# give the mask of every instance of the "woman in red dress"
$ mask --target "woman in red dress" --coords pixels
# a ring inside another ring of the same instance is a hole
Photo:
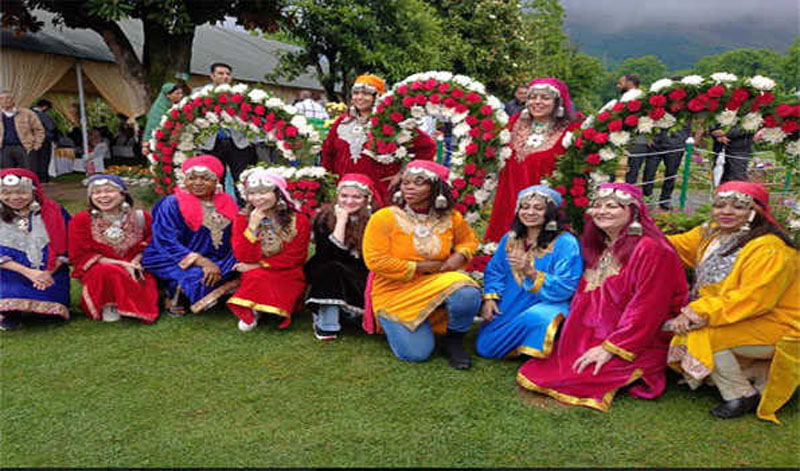
[[[291,323],[291,316],[303,294],[306,285],[303,268],[307,256],[310,237],[310,224],[306,216],[300,212],[288,193],[285,178],[258,166],[242,173],[240,191],[245,197],[247,205],[234,219],[232,241],[234,255],[239,262],[235,268],[241,272],[241,286],[227,302],[228,306],[240,320],[238,326],[241,331],[249,331],[255,328],[260,317],[266,313],[284,318],[278,328],[287,328]]]
[[[575,113],[567,86],[560,80],[553,78],[541,78],[532,80],[528,89],[526,109],[510,118],[508,128],[511,132],[510,144],[512,152],[500,174],[490,220],[485,235],[487,241],[498,242],[505,234],[513,219],[516,205],[516,195],[523,189],[540,183],[541,179],[551,175],[555,169],[557,156],[566,153],[561,141],[566,133],[578,127],[579,123],[575,122]]]
[[[368,130],[374,104],[380,95],[384,94],[386,90],[385,81],[377,76],[367,74],[357,77],[352,88],[351,112],[340,117],[333,123],[321,151],[321,166],[340,177],[349,173],[359,173],[369,176],[375,183],[383,201],[388,201],[388,187],[397,177],[404,162],[381,163],[363,149],[368,140]],[[412,144],[414,150],[412,158],[427,160],[433,160],[436,153],[436,145],[428,135],[417,128]]]
[[[142,252],[151,239],[151,216],[147,211],[132,209],[132,199],[124,182],[118,176],[98,174],[89,179],[88,189],[90,210],[77,214],[69,223],[69,258],[73,266],[72,277],[77,278],[83,285],[81,300],[82,309],[91,319],[111,322],[118,321],[121,316],[131,317],[151,324],[159,317],[158,292],[155,278],[144,270],[141,264]]]

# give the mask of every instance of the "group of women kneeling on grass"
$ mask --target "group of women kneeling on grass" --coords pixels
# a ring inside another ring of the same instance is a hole
[[[565,227],[560,193],[541,185],[525,188],[516,196],[513,220],[485,271],[483,288],[462,271],[479,246],[471,227],[453,206],[448,169],[431,161],[413,160],[404,167],[387,203],[369,176],[348,173],[339,180],[335,204],[321,209],[311,224],[293,202],[283,178],[261,167],[244,171],[239,184],[247,206],[241,209],[218,186],[225,169],[214,156],[199,156],[184,161],[184,185],[157,203],[152,214],[134,208],[125,183],[114,175],[95,175],[88,183],[89,209],[71,218],[58,204],[46,198],[35,175],[24,169],[5,169],[0,174],[0,310],[7,327],[23,312],[68,317],[69,287],[67,262],[82,285],[81,307],[93,320],[117,321],[122,315],[153,323],[159,315],[157,280],[166,292],[166,311],[173,315],[204,311],[228,294],[227,305],[239,319],[239,330],[249,331],[272,318],[279,328],[288,327],[309,283],[311,292],[304,302],[313,308],[315,338],[336,339],[342,317],[360,319],[366,332],[383,332],[394,355],[408,362],[424,361],[432,355],[438,333],[440,346],[453,369],[468,369],[471,361],[463,340],[477,314],[483,319],[475,340],[478,355],[491,358],[528,357],[516,376],[519,385],[569,403],[607,411],[615,393],[624,386],[632,396],[651,399],[665,391],[667,364],[682,374],[692,388],[712,380],[725,401],[711,412],[726,419],[755,410],[765,370],[781,337],[800,337],[800,262],[796,246],[771,216],[767,191],[757,183],[729,182],[716,189],[711,221],[686,233],[665,237],[655,225],[636,186],[610,182],[595,189],[581,241]],[[694,270],[694,286],[688,290],[684,267]],[[317,247],[314,256],[306,262],[311,234]]]

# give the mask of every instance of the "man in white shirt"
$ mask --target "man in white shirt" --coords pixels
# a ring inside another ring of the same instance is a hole
[[[302,114],[307,118],[325,121],[329,119],[329,115],[323,106],[315,100],[312,92],[308,90],[302,90],[299,94],[299,101],[294,105],[298,112]]]

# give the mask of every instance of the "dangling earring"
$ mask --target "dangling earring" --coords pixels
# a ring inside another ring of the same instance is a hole
[[[31,202],[29,206],[30,211],[35,212],[40,210],[41,209],[41,205],[36,201],[35,200]]]
[[[372,214],[372,208],[371,204],[368,203],[366,207],[368,214]]]
[[[221,194],[224,190],[224,189],[221,183],[217,183],[215,189],[215,194]]]
[[[556,111],[555,117],[562,118],[564,115],[565,111],[563,106],[559,106]]]
[[[549,232],[557,231],[558,229],[558,225],[556,221],[554,220],[550,220],[552,221],[547,222],[544,228],[545,231],[551,231]]]
[[[643,234],[643,230],[642,226],[639,222],[638,220],[634,219],[634,220],[629,226],[627,232],[628,235],[636,236],[640,236]]]
[[[402,203],[403,201],[403,196],[401,191],[397,190],[393,195],[392,199],[394,203],[398,205]]]
[[[441,210],[446,209],[448,204],[447,198],[444,195],[440,193],[435,199],[434,203],[434,207]]]
[[[127,212],[130,211],[131,207],[129,203],[126,201],[124,201],[121,206],[121,208],[123,212]]]
[[[750,222],[751,224],[755,218],[756,212],[755,210],[751,210],[751,211],[748,217],[748,220],[740,229],[741,232],[747,232],[751,230]]]
[[[276,206],[277,206],[279,210],[284,210],[287,208],[287,204],[285,200],[281,199],[277,204]]]

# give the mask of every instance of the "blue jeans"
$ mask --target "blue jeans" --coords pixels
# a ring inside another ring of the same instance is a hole
[[[314,324],[317,329],[332,332],[339,332],[341,328],[339,320],[340,314],[339,306],[335,305],[326,304],[324,305],[320,305],[317,312],[313,314],[313,318]]]
[[[400,360],[411,362],[421,362],[427,360],[432,354],[435,344],[434,336],[431,326],[427,320],[420,324],[416,330],[412,331],[404,325],[381,318],[380,323],[386,335],[391,349]],[[467,286],[459,289],[446,299],[445,303],[448,314],[448,330],[456,332],[466,332],[470,329],[473,319],[480,309],[482,300],[481,292],[477,287]]]

